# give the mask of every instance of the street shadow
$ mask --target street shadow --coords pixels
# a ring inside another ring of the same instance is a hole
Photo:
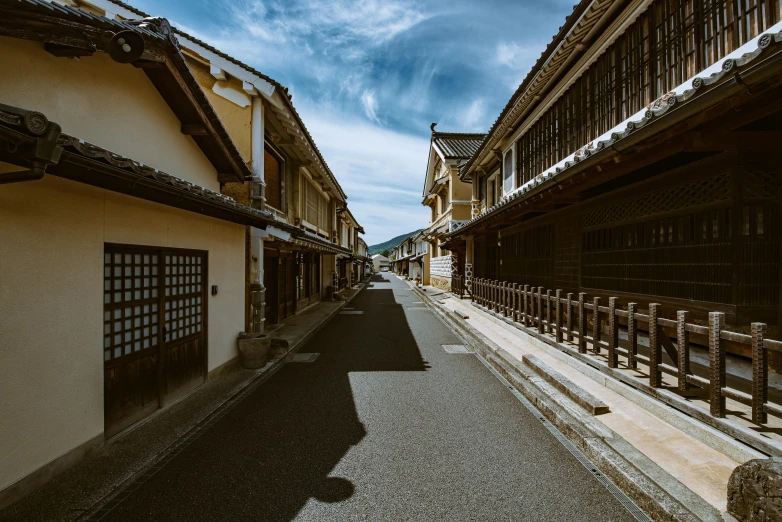
[[[292,521],[310,499],[330,503],[342,502],[353,496],[356,486],[345,477],[331,476],[332,471],[349,450],[366,436],[366,430],[358,415],[349,378],[349,372],[426,371],[429,365],[423,359],[409,326],[402,305],[397,303],[392,289],[374,288],[357,295],[350,306],[364,314],[339,315],[301,349],[300,353],[319,353],[318,359],[310,363],[289,363],[240,401],[217,422],[112,510],[103,520],[221,520]],[[387,282],[382,276],[374,275],[373,282]]]

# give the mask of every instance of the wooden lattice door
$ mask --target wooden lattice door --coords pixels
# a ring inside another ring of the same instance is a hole
[[[167,402],[203,382],[206,374],[206,253],[202,252],[117,245],[106,245],[104,259],[104,423],[106,436],[111,436],[148,415]]]

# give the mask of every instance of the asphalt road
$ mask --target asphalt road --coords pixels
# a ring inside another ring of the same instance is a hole
[[[299,351],[320,354],[314,362],[287,364],[121,502],[103,519],[122,521],[151,520],[344,521],[463,521],[524,520],[585,521],[634,520],[629,513],[545,428],[473,354],[447,354],[442,346],[461,342],[397,277],[382,273],[349,305],[364,314],[340,314]]]

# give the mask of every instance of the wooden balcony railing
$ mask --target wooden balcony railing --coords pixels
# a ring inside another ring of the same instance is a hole
[[[768,414],[782,418],[782,406],[768,401],[768,351],[782,352],[782,342],[766,338],[768,325],[761,323],[751,323],[751,335],[732,332],[725,329],[725,315],[721,312],[709,312],[708,327],[689,322],[689,311],[678,311],[676,320],[660,317],[660,304],[650,304],[647,314],[640,314],[635,303],[628,303],[625,309],[618,307],[618,297],[609,297],[607,306],[602,306],[600,297],[594,297],[588,302],[586,293],[562,295],[562,291],[478,278],[472,281],[472,299],[478,305],[555,339],[557,343],[574,343],[580,353],[607,354],[608,368],[619,368],[619,357],[625,359],[627,370],[636,370],[639,362],[649,367],[649,385],[654,388],[663,388],[663,373],[678,379],[677,392],[691,395],[694,387],[708,392],[711,416],[719,418],[727,417],[726,397],[751,407],[751,420],[759,424],[766,424]],[[726,355],[723,341],[730,341],[750,346],[752,353],[752,371],[751,394],[726,386]],[[699,334],[708,337],[709,368],[707,379],[690,372],[690,334]],[[648,333],[649,357],[638,353],[639,324],[646,324]],[[626,319],[627,342],[625,349],[619,346],[619,329],[620,318]],[[673,365],[663,363],[663,350],[671,358]],[[664,328],[675,329],[675,339],[670,339]],[[608,336],[603,334],[604,321],[607,326]],[[461,282],[455,284],[455,288],[462,286]]]

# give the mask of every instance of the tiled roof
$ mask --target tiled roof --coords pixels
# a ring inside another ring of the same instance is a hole
[[[445,159],[466,159],[471,157],[478,149],[485,138],[486,134],[448,133],[444,133],[434,132],[432,138],[434,143],[445,156]]]
[[[225,53],[205,42],[173,26],[173,32],[197,44],[234,64],[259,77],[267,81],[285,93],[281,96],[293,115],[326,171],[331,177],[337,189],[345,199],[347,197],[338,181],[326,162],[300,116],[292,103],[292,97],[288,92],[288,88],[254,68]],[[146,18],[150,17],[150,15],[133,7],[128,4],[118,0],[108,0],[111,2],[130,11],[139,16]]]
[[[547,62],[552,56],[579,19],[594,0],[580,0],[573,8],[572,12],[567,16],[565,22],[559,29],[522,82],[512,96],[496,120],[473,156],[468,161],[466,165],[460,170],[460,174],[467,172],[474,162],[478,152],[482,152],[505,119],[525,93],[532,82]],[[606,9],[609,3],[605,1]]]
[[[44,16],[58,26],[57,32],[48,27],[37,31],[45,38],[55,37],[61,28],[69,27],[61,31],[79,30],[75,24],[80,24],[102,31],[109,35],[121,31],[131,31],[140,35],[148,44],[153,41],[160,45],[162,51],[168,56],[173,67],[169,68],[173,80],[168,83],[181,86],[182,81],[202,113],[203,117],[211,126],[214,132],[195,141],[218,171],[225,174],[233,173],[237,181],[250,178],[252,174],[237,148],[186,63],[180,51],[178,43],[171,33],[170,23],[164,18],[146,18],[142,20],[128,21],[114,20],[72,7],[42,0],[19,0],[1,7],[15,12],[33,13]],[[171,102],[181,96],[161,81],[151,81],[175,113],[177,112],[176,106]],[[85,37],[96,51],[106,51],[106,45],[104,41],[93,40],[84,32]],[[3,30],[3,34],[15,35]],[[182,99],[188,98],[181,94]]]
[[[663,118],[667,114],[687,103],[696,96],[703,93],[727,76],[736,74],[764,54],[765,49],[782,45],[782,23],[778,23],[768,30],[722,59],[656,100],[648,106],[567,157],[500,199],[495,205],[487,209],[448,234],[448,239],[456,238],[475,226],[509,207],[526,199],[530,192],[542,185],[551,183],[556,177],[574,167],[586,159],[610,150],[612,146],[644,127]]]

